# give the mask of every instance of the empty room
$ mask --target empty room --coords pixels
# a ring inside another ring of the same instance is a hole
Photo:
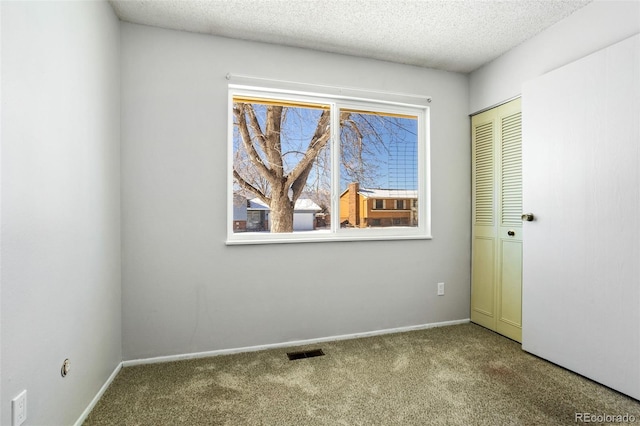
[[[0,425],[487,425],[624,424],[640,420],[640,1],[576,0],[296,0],[221,0],[1,1],[0,10]]]

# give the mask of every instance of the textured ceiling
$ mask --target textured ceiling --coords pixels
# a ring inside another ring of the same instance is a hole
[[[110,0],[113,7],[120,20],[140,24],[299,47],[378,59],[456,72],[470,72],[571,14],[591,1],[587,0],[372,0],[216,0],[202,1],[180,0]]]

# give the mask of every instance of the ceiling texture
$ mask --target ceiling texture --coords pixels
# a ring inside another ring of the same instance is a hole
[[[117,15],[123,21],[152,26],[283,45],[377,59],[455,72],[468,73],[480,67],[588,4],[591,0],[297,0],[109,0]]]

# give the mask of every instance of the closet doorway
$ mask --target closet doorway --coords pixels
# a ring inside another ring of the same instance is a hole
[[[471,321],[519,342],[522,342],[522,155],[521,100],[517,98],[499,106],[472,116],[472,250]]]

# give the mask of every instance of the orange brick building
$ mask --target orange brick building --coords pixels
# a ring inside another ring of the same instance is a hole
[[[358,227],[356,228],[399,226],[417,226],[417,190],[389,189],[370,189],[360,188],[358,182],[349,184],[348,188],[340,195],[339,213],[340,223],[342,227]]]

